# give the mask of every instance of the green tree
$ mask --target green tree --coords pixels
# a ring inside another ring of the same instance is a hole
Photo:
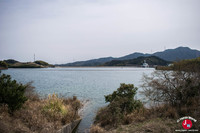
[[[110,104],[114,103],[118,105],[119,105],[120,109],[121,109],[121,113],[129,113],[133,111],[133,109],[135,109],[140,108],[142,104],[139,100],[135,100],[134,97],[136,94],[136,92],[138,88],[136,86],[135,88],[133,84],[126,84],[122,83],[118,89],[111,94],[106,96],[105,95],[105,100],[106,102],[110,102]]]
[[[5,105],[7,105],[9,110],[9,113],[12,115],[15,110],[20,109],[27,99],[25,95],[24,96],[25,92],[25,91],[27,87],[26,85],[23,85],[16,82],[16,80],[12,80],[10,75],[8,75],[2,74],[0,77],[0,106]]]
[[[132,84],[126,84],[122,83],[118,89],[111,94],[106,96],[105,97],[105,101],[110,103],[107,106],[99,110],[97,114],[95,119],[95,123],[100,123],[100,124],[102,127],[107,126],[112,126],[117,127],[120,123],[124,123],[125,121],[125,116],[133,112],[134,109],[138,109],[144,105],[138,100],[135,100],[134,97],[136,95],[137,87],[133,87],[135,86]]]

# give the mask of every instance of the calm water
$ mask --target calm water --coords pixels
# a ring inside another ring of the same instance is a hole
[[[133,84],[138,87],[142,83],[141,79],[143,74],[149,74],[155,70],[151,68],[129,68],[117,67],[115,68],[53,68],[31,69],[14,69],[2,70],[3,73],[11,75],[13,79],[17,80],[18,82],[25,83],[33,81],[33,86],[35,86],[37,92],[41,95],[46,95],[50,94],[55,93],[61,94],[66,97],[75,95],[82,100],[89,100],[87,105],[82,112],[83,118],[79,126],[79,132],[83,131],[89,128],[93,121],[95,114],[99,108],[106,105],[104,99],[104,95],[107,95],[111,93],[119,87],[121,83],[129,83]],[[140,95],[137,95],[137,98],[140,99]]]

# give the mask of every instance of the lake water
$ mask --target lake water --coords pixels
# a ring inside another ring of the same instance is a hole
[[[71,96],[75,96],[79,97],[77,98],[83,100],[89,100],[87,105],[82,112],[83,118],[79,126],[78,132],[83,132],[88,129],[93,122],[93,120],[98,109],[106,105],[104,98],[104,95],[107,95],[111,93],[119,87],[120,83],[133,84],[140,89],[142,88],[138,87],[142,84],[142,77],[144,73],[148,75],[155,70],[152,68],[145,68],[123,67],[107,67],[87,68],[49,68],[35,69],[13,69],[3,70],[2,73],[8,74],[12,76],[12,78],[22,83],[27,83],[33,80],[33,86],[35,86],[37,92],[41,95],[46,95],[54,93],[60,94],[66,97]],[[137,93],[137,99],[140,99],[142,97]]]

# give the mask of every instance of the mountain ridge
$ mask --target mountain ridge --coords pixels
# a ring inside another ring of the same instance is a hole
[[[95,59],[88,60],[84,61],[80,61],[69,63],[57,65],[55,66],[98,66],[102,65],[107,62],[114,60],[126,60],[133,59],[137,58],[141,56],[145,57],[152,56],[156,56],[164,60],[172,62],[175,61],[186,59],[191,59],[195,58],[200,57],[200,51],[195,49],[190,49],[192,48],[186,47],[181,46],[174,49],[169,49],[162,51],[153,53],[153,54],[144,53],[136,52],[120,57],[117,58],[113,57],[106,57]]]

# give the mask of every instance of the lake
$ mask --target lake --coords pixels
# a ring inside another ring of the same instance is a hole
[[[60,94],[66,97],[73,96],[77,96],[81,100],[89,100],[82,112],[83,118],[79,126],[78,132],[81,132],[87,130],[93,122],[93,120],[98,109],[106,105],[104,98],[104,95],[107,95],[111,93],[119,87],[120,83],[133,84],[141,90],[140,86],[142,83],[142,77],[144,73],[148,75],[155,70],[152,68],[145,68],[123,67],[82,67],[78,68],[41,68],[27,69],[29,68],[23,69],[13,69],[3,70],[2,73],[8,74],[12,76],[12,78],[22,83],[27,83],[33,81],[33,86],[35,86],[37,92],[42,96],[54,93]],[[137,94],[136,98],[139,99],[142,97],[138,94]]]

